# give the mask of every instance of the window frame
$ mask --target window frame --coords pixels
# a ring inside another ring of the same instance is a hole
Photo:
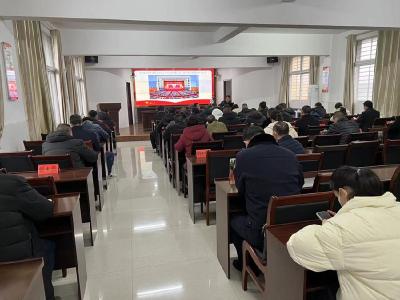
[[[296,105],[289,105],[292,107],[301,107],[306,104],[310,103],[309,89],[310,85],[310,75],[311,70],[310,66],[311,56],[294,56],[290,57],[289,68],[289,81],[288,85],[289,91],[289,104],[296,103]],[[293,76],[299,76],[299,87],[298,89],[299,93],[297,94],[298,98],[292,98],[292,93],[291,89],[292,81]],[[303,77],[307,77],[307,95],[306,99],[302,97],[302,93],[303,89],[304,81]],[[297,59],[300,58],[299,70],[292,71],[292,66],[294,59]],[[303,68],[304,60],[308,58],[308,68],[306,69]]]

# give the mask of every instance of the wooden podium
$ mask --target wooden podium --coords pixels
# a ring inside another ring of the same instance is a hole
[[[114,122],[116,125],[115,131],[118,136],[120,134],[119,125],[119,112],[121,108],[121,103],[98,103],[97,105],[97,109],[101,111],[106,111],[108,112],[110,117]]]

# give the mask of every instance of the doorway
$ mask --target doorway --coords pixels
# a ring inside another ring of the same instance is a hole
[[[229,80],[224,80],[224,98],[225,100],[226,96],[230,96],[232,99],[232,81],[231,79]]]

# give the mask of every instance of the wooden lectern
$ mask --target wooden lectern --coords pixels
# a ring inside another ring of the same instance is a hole
[[[119,111],[121,108],[121,103],[98,103],[97,105],[97,109],[101,111],[106,111],[108,112],[111,119],[113,120],[116,125],[115,131],[118,136],[120,134],[119,127]]]

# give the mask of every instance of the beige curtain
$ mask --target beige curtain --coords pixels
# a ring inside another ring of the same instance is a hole
[[[319,73],[320,61],[320,57],[318,56],[310,56],[310,85],[318,85],[319,83]]]
[[[282,73],[279,95],[279,102],[282,103],[286,103],[289,107],[289,82],[290,62],[290,57],[283,57],[282,59],[281,57]]]
[[[64,56],[65,65],[66,73],[66,77],[69,99],[70,113],[73,114],[74,113],[82,115],[86,115],[88,110],[87,98],[86,89],[84,69],[84,57]]]
[[[0,140],[4,129],[4,96],[2,88],[3,88],[2,77],[2,73],[0,70]]]
[[[16,46],[20,71],[20,75],[26,100],[25,105],[28,123],[29,133],[32,140],[40,139],[42,133],[51,132],[54,128],[54,124],[52,104],[50,93],[42,41],[42,36],[40,22],[24,20],[24,21],[13,21]]]
[[[373,100],[377,108],[381,112],[381,116],[387,117],[400,115],[400,30],[388,30],[384,31],[380,31],[378,39],[375,67],[374,87]]]
[[[71,115],[69,101],[68,90],[64,60],[62,54],[62,49],[61,38],[59,30],[51,30],[50,32],[54,57],[54,65],[59,71],[56,78],[57,82],[58,92],[58,96],[61,101],[61,112],[62,122],[69,123],[69,116]]]
[[[347,38],[346,62],[345,74],[344,91],[343,99],[344,105],[352,114],[354,110],[354,72],[355,68],[356,54],[357,40],[356,35],[349,35]]]

